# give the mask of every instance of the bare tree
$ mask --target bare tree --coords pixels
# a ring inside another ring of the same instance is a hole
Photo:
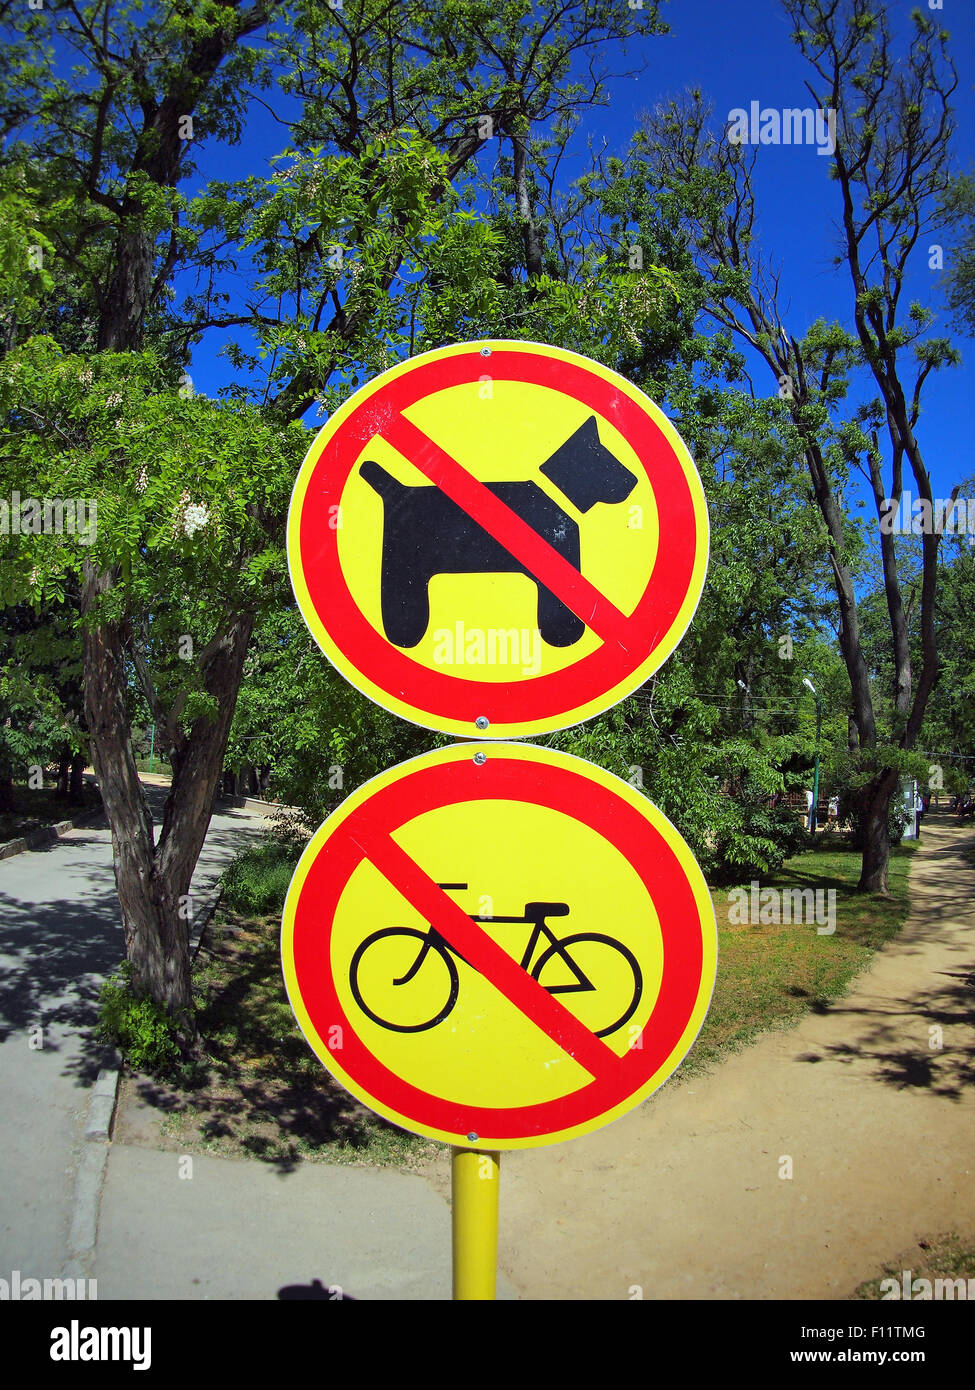
[[[885,13],[873,0],[782,0],[794,26],[794,39],[814,72],[807,88],[824,120],[837,113],[832,166],[839,203],[839,248],[834,262],[849,274],[853,332],[819,321],[800,337],[787,326],[778,275],[755,245],[754,171],[757,154],[709,130],[709,112],[698,93],[660,109],[645,124],[645,148],[658,177],[678,197],[689,215],[696,266],[709,282],[713,318],[748,343],[773,373],[784,406],[801,438],[814,501],[822,518],[839,611],[838,639],[850,682],[852,713],[862,778],[858,794],[863,853],[860,890],[886,893],[890,848],[889,809],[900,776],[898,760],[885,755],[858,618],[853,557],[857,530],[844,505],[843,488],[851,466],[864,473],[875,505],[894,672],[892,740],[897,751],[913,750],[939,669],[934,622],[940,519],[934,515],[931,482],[916,432],[924,384],[931,371],[958,360],[946,339],[923,336],[933,317],[922,305],[905,303],[904,280],[950,178],[949,142],[953,127],[949,101],[957,82],[942,33],[918,11],[906,55],[895,53]],[[919,620],[921,668],[912,669],[910,623],[890,520],[902,497],[905,458],[930,524],[924,532]],[[871,374],[880,397],[844,420],[840,414],[850,373],[861,367]]]

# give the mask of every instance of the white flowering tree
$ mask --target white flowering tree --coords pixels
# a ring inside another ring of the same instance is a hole
[[[616,64],[627,38],[660,31],[657,1],[570,0],[554,11],[526,0],[444,0],[437,7],[391,0],[218,0],[205,4],[91,0],[75,6],[4,6],[0,101],[3,112],[0,197],[17,230],[0,241],[3,481],[10,489],[96,503],[97,532],[89,544],[32,530],[4,539],[0,603],[76,603],[83,628],[85,699],[93,756],[114,838],[117,882],[135,987],[190,1022],[185,893],[206,829],[253,625],[282,594],[284,509],[304,440],[296,425],[316,401],[326,411],[365,378],[428,341],[480,332],[530,331],[538,324],[525,307],[548,302],[566,333],[599,289],[571,279],[543,255],[543,131],[604,99],[603,52]],[[253,98],[277,109],[283,158],[233,187],[196,174],[200,145],[240,142]],[[137,682],[173,762],[174,781],[157,838],[136,773],[130,698]],[[184,375],[193,345],[208,329],[240,328],[223,391],[238,407],[194,398]],[[510,260],[504,233],[483,225],[471,206],[477,169],[495,184],[526,275]]]
[[[284,512],[306,436],[299,426],[275,428],[254,408],[181,395],[171,369],[149,354],[66,355],[50,338],[34,338],[0,363],[0,416],[5,422],[0,462],[0,497],[20,496],[17,528],[3,538],[0,606],[76,604],[82,616],[86,710],[94,763],[113,836],[117,883],[134,985],[189,1021],[189,885],[210,816],[252,628],[265,610],[284,601],[288,589],[282,542]],[[148,704],[174,774],[161,828],[155,832],[137,769],[130,716],[136,691]]]

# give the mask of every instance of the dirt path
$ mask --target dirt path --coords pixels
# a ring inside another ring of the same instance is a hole
[[[590,1136],[546,1149],[504,1155],[502,1170],[500,1264],[523,1298],[604,1299],[651,1298],[842,1298],[919,1238],[946,1230],[975,1232],[975,864],[962,853],[975,849],[975,833],[943,818],[927,823],[911,872],[912,911],[901,935],[881,951],[846,996],[822,1014],[810,1014],[791,1031],[771,1033],[703,1078],[668,1086],[636,1112]],[[929,1027],[943,1027],[943,1050],[930,1047]],[[783,1155],[792,1159],[793,1178],[779,1177]]]

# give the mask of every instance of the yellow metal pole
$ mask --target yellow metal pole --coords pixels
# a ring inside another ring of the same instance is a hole
[[[452,1222],[453,1300],[494,1300],[496,1296],[500,1161],[500,1153],[454,1147],[452,1154]]]

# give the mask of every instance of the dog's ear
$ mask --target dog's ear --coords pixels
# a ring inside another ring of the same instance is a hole
[[[598,502],[617,503],[627,499],[638,479],[600,442],[596,417],[592,415],[539,469],[583,514]]]

